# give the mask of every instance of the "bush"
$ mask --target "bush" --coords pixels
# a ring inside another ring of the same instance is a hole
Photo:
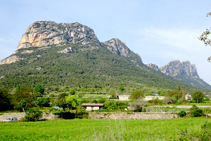
[[[104,98],[100,98],[98,101],[98,103],[103,103],[107,100]]]
[[[35,105],[39,107],[49,107],[50,98],[48,97],[37,97],[35,101]]]
[[[210,141],[211,139],[211,132],[210,134],[211,128],[211,123],[205,123],[205,124],[201,126],[201,129],[194,131],[195,130],[189,131],[186,130],[188,129],[182,130],[181,131],[181,132],[178,137],[179,140],[182,141],[186,141],[190,140],[195,141]]]
[[[54,94],[50,94],[50,97],[55,97],[55,95]]]
[[[195,105],[194,104],[190,110],[191,117],[199,117],[204,115],[203,112],[204,111]]]
[[[194,112],[190,115],[193,117],[198,117],[203,116],[203,110],[199,109],[194,110],[196,111],[192,111]]]
[[[98,100],[94,99],[90,102],[93,103],[97,103],[97,101]]]
[[[182,117],[186,116],[186,112],[185,111],[181,111],[178,113],[180,117]]]
[[[71,91],[70,89],[70,94],[73,95],[76,93],[74,89],[72,89]]]
[[[78,96],[78,98],[80,98],[84,97],[84,93],[79,93]]]
[[[42,115],[42,112],[37,109],[34,109],[30,108],[30,109],[26,111],[26,116],[21,120],[24,121],[38,121],[40,117],[41,119]]]

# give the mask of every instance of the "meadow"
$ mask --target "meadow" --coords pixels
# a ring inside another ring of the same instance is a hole
[[[149,120],[106,120],[102,119],[98,120],[94,119],[82,119],[64,120],[60,119],[35,122],[20,122],[0,123],[0,140],[4,141],[25,140],[32,140],[30,141],[40,140],[38,141],[47,140],[55,141],[62,140],[85,141],[119,141],[136,140],[145,141],[174,140],[178,140],[181,133],[187,129],[189,131],[196,131],[201,129],[201,125],[205,123],[206,119],[204,116],[199,118],[183,118],[171,119]],[[211,121],[211,119],[208,120]]]

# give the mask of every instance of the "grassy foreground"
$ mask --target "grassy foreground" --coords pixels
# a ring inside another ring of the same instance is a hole
[[[34,122],[18,122],[4,123],[0,123],[0,140],[10,141],[15,140],[28,140],[32,141],[39,140],[49,140],[54,141],[62,140],[85,141],[114,141],[132,140],[156,140],[178,140],[178,134],[180,134],[182,129],[192,130],[196,130],[200,129],[201,125],[205,123],[206,120],[204,116],[200,118],[186,118],[172,119],[150,120],[107,120],[99,119],[101,120],[87,119],[61,120],[53,120]]]

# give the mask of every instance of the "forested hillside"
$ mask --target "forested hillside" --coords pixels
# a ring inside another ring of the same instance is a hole
[[[25,86],[25,85],[34,87],[38,84],[42,84],[46,87],[58,87],[62,86],[71,87],[99,87],[108,86],[112,87],[122,85],[132,85],[138,84],[157,87],[170,89],[174,89],[180,86],[192,92],[200,89],[201,88],[194,87],[169,77],[170,79],[166,78],[169,76],[163,77],[153,74],[149,71],[143,69],[144,65],[142,67],[135,65],[130,61],[123,57],[118,56],[112,53],[102,46],[83,45],[73,44],[66,44],[68,45],[58,46],[54,45],[46,47],[32,47],[25,49],[19,49],[15,55],[23,59],[15,63],[2,65],[0,67],[0,76],[3,76],[0,80],[0,87],[13,88],[18,84],[21,86]],[[66,50],[70,49],[70,51]]]

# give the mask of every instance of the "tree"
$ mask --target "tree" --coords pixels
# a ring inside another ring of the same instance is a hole
[[[50,98],[48,97],[37,97],[35,101],[35,106],[42,107],[48,107],[49,106]]]
[[[34,109],[30,108],[30,109],[26,111],[25,121],[35,121],[40,120],[38,119],[42,117],[42,112],[37,109]]]
[[[20,91],[20,85],[17,84],[16,87],[16,93],[19,89]]]
[[[10,95],[8,90],[4,89],[0,89],[0,111],[3,110],[7,110],[11,105],[11,95]]]
[[[24,106],[24,108],[24,109],[23,110],[27,109],[31,107],[32,107],[32,102],[34,97],[34,93],[32,88],[25,86],[23,87],[21,87],[18,91],[14,93],[13,98],[13,102],[15,110],[16,109],[23,108],[23,107],[21,107],[21,103],[22,105],[23,106]],[[24,105],[24,102],[25,100],[25,106]],[[24,100],[23,102],[22,100],[23,100]]]
[[[67,106],[67,102],[65,97],[69,95],[66,93],[62,93],[58,95],[57,104],[59,106],[63,108],[64,111]]]
[[[137,99],[135,100],[140,99],[144,98],[144,95],[142,91],[135,91],[137,92],[133,92],[130,96],[129,99]]]
[[[39,94],[39,93],[42,94],[44,93],[45,89],[43,85],[38,84],[35,88],[35,92]]]
[[[178,89],[173,89],[175,90],[170,91],[164,95],[167,97],[173,97],[177,99],[182,98],[185,96],[186,92],[186,90],[185,89],[181,89],[179,85]]]
[[[74,89],[71,89],[70,92],[71,95],[74,95],[76,93]]]
[[[98,103],[103,103],[107,100],[104,98],[100,98],[98,101]]]
[[[195,99],[197,103],[203,102],[204,97],[205,97],[204,93],[200,91],[197,91],[192,94],[192,98],[194,101]]]
[[[26,102],[25,100],[21,100],[18,104],[22,109],[24,113],[25,112]]]
[[[71,109],[73,108],[71,107],[76,107],[78,104],[77,100],[77,96],[75,95],[70,95],[70,94],[64,98],[66,98],[66,99],[67,106]]]
[[[124,86],[120,86],[119,89],[119,90],[123,92],[125,90]]]
[[[206,46],[209,45],[211,45],[211,39],[208,38],[208,35],[211,34],[210,30],[208,29],[206,29],[206,32],[205,30],[199,38],[199,40],[203,41]],[[211,12],[209,12],[208,14],[207,12],[207,17],[210,16],[211,16]],[[208,56],[208,61],[211,61],[211,55],[209,58]]]
[[[129,104],[129,105],[131,109],[132,110],[136,112],[141,112],[144,108],[145,104],[146,106],[146,101],[141,100],[138,100],[134,101],[130,103]]]

